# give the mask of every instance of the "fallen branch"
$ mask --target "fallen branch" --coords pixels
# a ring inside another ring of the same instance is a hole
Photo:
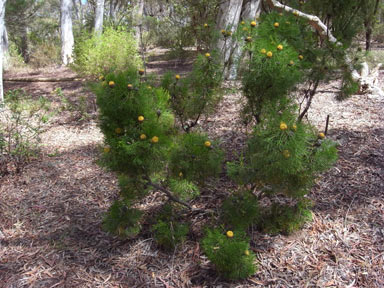
[[[283,11],[295,14],[298,18],[299,17],[306,19],[309,23],[319,34],[322,38],[327,38],[329,42],[336,44],[338,46],[343,45],[332,34],[329,30],[327,26],[321,21],[319,17],[312,15],[304,13],[298,10],[282,4],[278,1],[274,0],[267,0],[268,5],[273,9],[279,11]],[[353,66],[352,60],[345,54],[345,61],[352,75],[352,79],[358,83],[360,87],[363,87],[364,92],[369,93],[376,94],[380,96],[384,97],[384,92],[374,83],[377,82],[363,73],[359,73]],[[380,67],[378,65],[377,71]]]
[[[79,81],[85,81],[84,79],[76,77],[72,77],[56,78],[31,78],[19,77],[15,77],[13,78],[4,78],[3,81],[12,82],[60,82]]]

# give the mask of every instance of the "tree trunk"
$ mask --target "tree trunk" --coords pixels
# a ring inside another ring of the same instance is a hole
[[[72,57],[74,42],[72,27],[72,0],[61,0],[61,37],[62,47],[61,54],[63,65],[67,65],[73,62],[73,57]]]
[[[4,102],[3,87],[3,37],[0,37],[0,105],[1,107]],[[4,19],[5,15],[5,4],[6,0],[0,0],[0,31],[3,31],[4,29],[5,23]]]
[[[218,15],[217,22],[217,30],[224,30],[232,32],[236,31],[240,18],[243,2],[243,0],[226,0],[221,3]],[[231,57],[236,45],[235,40],[230,37],[222,37],[218,40],[217,47],[218,51],[222,54],[224,65],[224,79],[227,79],[229,75],[228,74],[231,63]]]
[[[21,25],[21,54],[23,58],[25,63],[29,63],[30,59],[29,51],[28,34],[28,30],[27,23],[24,22],[26,21],[22,21]]]
[[[95,22],[94,31],[96,35],[101,35],[103,30],[103,26],[104,8],[104,0],[97,0],[96,7],[95,18]]]
[[[134,19],[135,31],[137,41],[140,41],[142,20],[143,16],[144,8],[144,0],[137,0],[137,2],[134,11],[134,16],[133,14]]]
[[[3,65],[4,69],[7,69],[9,65],[9,48],[8,35],[7,30],[5,25],[3,25],[3,29],[1,35],[0,34],[1,39],[2,43],[1,41],[3,60]]]
[[[261,9],[261,0],[245,0],[243,4],[241,15],[241,19],[243,20],[247,20],[254,19],[260,15]],[[238,68],[242,57],[242,49],[244,45],[244,43],[237,43],[235,50],[234,50],[231,62],[229,69],[228,79],[230,80],[234,80],[237,78],[238,72]]]

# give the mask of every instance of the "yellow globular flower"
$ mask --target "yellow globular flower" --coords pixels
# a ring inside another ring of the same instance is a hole
[[[267,53],[266,49],[262,48],[264,49],[262,49],[259,51],[263,54],[266,54]]]
[[[145,70],[143,69],[139,69],[138,71],[139,75],[143,75],[145,72]]]
[[[293,66],[294,65],[294,61],[291,60],[289,63],[290,66]]]
[[[144,120],[144,116],[140,116],[142,115],[138,116],[138,120],[139,122],[143,122]]]
[[[303,61],[304,57],[303,55],[299,55],[298,57],[301,61],[302,59]]]
[[[179,177],[183,177],[183,173],[181,172],[179,172]]]
[[[277,50],[281,51],[282,49],[283,51],[283,45],[279,44],[277,47]]]
[[[273,55],[274,54],[270,51],[268,51],[266,55],[268,58],[271,58]]]
[[[105,146],[107,147],[103,147],[105,148],[103,149],[105,153],[109,153],[110,151],[110,147],[109,146]]]
[[[140,137],[141,140],[144,140],[148,137],[144,134],[141,134]]]
[[[245,23],[245,21],[241,21],[241,25],[244,25]]]
[[[249,250],[245,250],[244,253],[246,256],[249,256],[250,254]]]
[[[151,86],[147,86],[147,89],[151,90],[153,88]]]
[[[209,141],[205,141],[204,144],[205,147],[210,147],[211,146],[211,142]]]
[[[278,28],[279,27],[279,23],[277,22],[275,22],[274,25],[275,28]]]
[[[115,86],[115,82],[113,81],[109,81],[108,84],[110,87],[114,87]]]
[[[280,125],[280,130],[284,131],[288,129],[288,127],[286,123],[285,122],[281,122]]]
[[[206,22],[204,25],[205,28],[208,28],[209,26]]]
[[[296,124],[294,124],[293,123],[292,128],[295,132],[297,129],[297,128]]]
[[[293,14],[294,16],[298,16],[300,14],[296,11],[294,11]]]
[[[207,58],[211,57],[210,53],[206,53],[205,55]]]
[[[283,155],[285,158],[289,158],[290,157],[290,153],[289,150],[285,150],[283,151]]]
[[[247,38],[246,36],[246,40],[245,38],[246,42],[252,42],[252,37],[248,36]]]
[[[122,133],[122,129],[120,128],[116,128],[115,131],[116,134],[121,134]]]
[[[248,31],[248,28],[247,27],[243,27],[243,31]]]
[[[318,136],[320,139],[324,139],[325,138],[325,134],[322,132],[318,134]]]
[[[221,32],[223,35],[226,35],[226,30],[222,29]]]
[[[226,236],[229,238],[233,238],[234,236],[234,235],[233,231],[230,231],[230,230],[226,232]]]
[[[104,80],[104,76],[102,74],[100,77],[99,75],[99,80],[102,81]]]
[[[158,143],[159,139],[157,136],[153,136],[151,139],[151,142],[154,143]]]
[[[176,80],[179,80],[180,79],[180,75],[178,74],[176,75],[175,76]]]
[[[133,87],[132,84],[127,84],[127,88],[130,89],[134,88]]]
[[[254,21],[253,21],[250,23],[251,27],[256,27],[257,23]]]

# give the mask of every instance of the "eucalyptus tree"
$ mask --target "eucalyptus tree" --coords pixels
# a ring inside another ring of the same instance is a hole
[[[4,101],[3,90],[3,51],[2,47],[3,37],[0,38],[1,43],[0,48],[0,106],[2,105]],[[4,29],[5,23],[4,19],[5,13],[5,8],[6,0],[0,0],[0,31],[3,31]]]
[[[72,0],[61,0],[61,43],[62,41],[61,53],[62,63],[65,65],[71,64],[73,61],[73,57],[74,39],[72,27],[72,10],[73,4]]]

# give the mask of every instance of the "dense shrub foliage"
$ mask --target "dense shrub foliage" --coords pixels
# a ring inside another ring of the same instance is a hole
[[[129,67],[134,67],[138,68],[142,65],[142,61],[137,50],[138,47],[133,35],[125,30],[119,29],[107,28],[101,36],[94,35],[90,36],[86,34],[81,38],[77,40],[74,53],[75,53],[75,61],[74,68],[80,73],[84,75],[97,77],[112,72],[116,72],[116,73],[124,71]]]

